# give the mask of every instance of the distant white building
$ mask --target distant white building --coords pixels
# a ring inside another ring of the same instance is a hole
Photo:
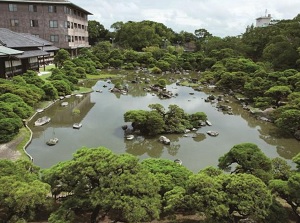
[[[256,27],[265,27],[269,26],[270,23],[272,18],[271,15],[272,14],[269,14],[266,16],[267,15],[256,18]]]

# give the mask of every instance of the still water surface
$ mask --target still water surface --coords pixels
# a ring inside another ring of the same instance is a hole
[[[168,99],[160,99],[156,96],[143,90],[143,84],[129,84],[129,94],[125,95],[110,93],[108,89],[114,85],[99,80],[93,88],[95,91],[80,98],[74,96],[63,100],[69,102],[67,107],[60,106],[63,101],[58,101],[51,107],[35,117],[29,124],[33,132],[33,139],[27,150],[32,156],[35,164],[43,168],[47,168],[61,161],[72,159],[72,154],[78,149],[84,146],[89,148],[103,146],[118,154],[126,152],[137,156],[141,159],[148,158],[181,159],[184,165],[195,173],[208,166],[217,166],[219,157],[226,153],[235,145],[240,143],[249,142],[257,144],[268,157],[273,158],[278,156],[288,160],[291,165],[291,158],[300,152],[300,142],[292,138],[279,137],[274,126],[269,123],[258,120],[253,117],[231,98],[231,102],[225,104],[232,106],[233,115],[229,115],[217,110],[216,104],[204,102],[210,92],[195,91],[189,87],[170,85],[166,88],[179,96]],[[137,136],[131,141],[126,140],[121,126],[129,123],[124,123],[123,115],[126,111],[139,109],[148,110],[148,104],[160,103],[167,109],[170,104],[175,104],[184,109],[186,113],[205,112],[212,123],[212,126],[203,127],[194,132],[187,133],[187,137],[182,134],[166,135],[171,141],[171,145],[163,145],[157,141],[159,136],[152,138]],[[46,115],[51,117],[51,122],[44,126],[38,127],[33,126],[35,119]],[[54,146],[47,146],[46,141],[56,136],[60,141]],[[218,137],[210,137],[205,132],[209,130],[214,130],[220,133]],[[80,121],[83,125],[80,130],[73,129],[72,124]],[[80,115],[72,115],[73,108],[80,109]],[[101,89],[102,93],[96,92]]]

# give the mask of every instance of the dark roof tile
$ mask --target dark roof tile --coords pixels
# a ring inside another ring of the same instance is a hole
[[[14,32],[8,29],[2,28],[0,28],[0,40],[2,44],[3,45],[10,48],[30,47],[36,47],[43,46],[43,44],[33,40],[34,39],[29,38],[25,36],[20,33]]]

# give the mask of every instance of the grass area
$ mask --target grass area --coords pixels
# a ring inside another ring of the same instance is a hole
[[[16,148],[21,154],[21,155],[20,159],[29,160],[29,158],[24,152],[23,148],[29,140],[30,138],[30,131],[26,128],[21,128],[17,137],[17,138],[21,138],[22,139],[18,144],[16,147]]]
[[[51,76],[51,71],[50,73],[44,74],[40,76],[40,78],[47,82],[48,81],[47,78]]]
[[[197,87],[200,85],[197,83],[191,83],[187,81],[183,81],[185,82],[180,82],[180,85],[184,86],[193,87]]]
[[[52,101],[40,101],[40,103],[39,101],[35,107],[37,109],[42,109],[48,106],[51,102]]]
[[[55,68],[55,65],[53,64],[49,64],[51,65],[46,65],[45,67],[45,71],[43,66],[39,68],[39,72],[49,71],[53,68]]]
[[[104,73],[106,74],[93,75],[87,74],[86,77],[87,75],[87,79],[98,79],[96,80],[100,79],[104,79],[117,77],[120,75],[116,74]]]
[[[75,94],[86,93],[93,91],[92,88],[84,87],[80,87],[79,90],[76,90],[71,93]]]
[[[49,72],[47,73],[43,73],[41,76],[40,74],[40,78],[47,82],[48,81],[47,78],[51,76],[51,71],[49,71],[53,68],[55,68],[55,65],[53,64],[49,65],[47,65],[46,64],[45,69],[44,71],[44,67],[40,67],[39,70],[39,72]]]

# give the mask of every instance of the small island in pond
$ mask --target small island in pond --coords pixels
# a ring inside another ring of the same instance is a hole
[[[184,133],[188,129],[200,128],[207,119],[207,115],[203,112],[197,112],[193,114],[188,114],[181,108],[177,105],[169,105],[168,110],[167,110],[160,104],[150,104],[149,107],[151,109],[150,111],[140,110],[133,110],[127,111],[124,115],[124,121],[133,123],[131,124],[134,131],[139,131],[143,134],[148,135],[155,135],[169,133]]]

